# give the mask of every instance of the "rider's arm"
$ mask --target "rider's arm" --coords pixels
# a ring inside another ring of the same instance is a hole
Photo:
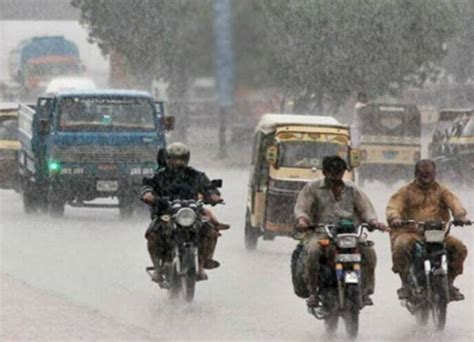
[[[199,188],[198,191],[204,198],[204,199],[209,200],[209,199],[214,202],[217,202],[221,200],[221,195],[218,189],[212,185],[211,181],[209,179],[205,173],[201,172],[197,175],[198,178],[197,183]]]
[[[157,195],[155,189],[155,188],[157,184],[156,175],[152,178],[143,178],[142,183],[142,191],[140,195],[140,197],[145,203],[152,204],[154,201]]]
[[[357,187],[354,186],[354,205],[356,210],[363,222],[368,222],[366,223],[377,221],[377,218],[373,204],[365,193]]]
[[[297,221],[304,218],[307,222],[311,222],[311,218],[312,214],[311,211],[314,206],[316,200],[316,196],[312,192],[312,181],[311,183],[306,184],[301,191],[298,196],[294,209],[294,215]]]
[[[398,220],[402,219],[402,215],[404,210],[406,201],[405,199],[406,197],[407,187],[402,187],[401,189],[391,196],[386,208],[386,218],[388,223],[391,224],[393,220]]]
[[[442,195],[443,201],[445,204],[449,209],[451,211],[452,215],[455,219],[462,220],[466,220],[466,217],[467,213],[460,200],[456,195],[447,188],[443,186],[442,187]]]

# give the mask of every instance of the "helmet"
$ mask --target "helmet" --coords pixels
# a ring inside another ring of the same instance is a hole
[[[175,142],[173,143],[168,145],[166,149],[167,160],[168,159],[173,159],[182,160],[188,163],[190,159],[190,151],[188,146],[183,143],[179,142]]]

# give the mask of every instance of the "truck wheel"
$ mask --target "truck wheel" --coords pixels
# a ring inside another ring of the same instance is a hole
[[[36,197],[33,184],[32,183],[26,180],[23,189],[23,204],[24,212],[28,214],[35,212],[37,208]]]
[[[256,249],[257,248],[258,240],[259,235],[258,234],[255,228],[251,226],[250,215],[250,214],[247,208],[245,222],[245,244],[246,248],[248,251],[252,251]]]
[[[65,207],[65,203],[63,201],[56,199],[52,199],[49,204],[49,208],[50,216],[53,217],[62,217],[64,214]]]
[[[133,213],[135,208],[133,207],[135,206],[134,199],[132,195],[121,197],[119,199],[119,210],[120,216],[122,219],[129,218]]]

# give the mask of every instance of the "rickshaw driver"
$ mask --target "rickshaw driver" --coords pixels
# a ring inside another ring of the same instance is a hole
[[[346,161],[338,156],[328,156],[323,158],[323,165],[322,169],[324,177],[315,180],[307,184],[299,194],[294,210],[295,217],[297,221],[296,227],[297,231],[306,233],[303,239],[308,254],[308,258],[305,268],[305,276],[310,296],[307,301],[309,307],[317,306],[318,302],[317,295],[318,283],[319,259],[323,251],[319,241],[326,238],[326,234],[319,232],[310,232],[308,226],[318,224],[336,223],[342,219],[350,219],[356,224],[367,222],[371,228],[383,231],[389,230],[384,223],[378,222],[373,205],[368,198],[354,183],[342,179],[347,167]],[[361,252],[363,260],[362,265],[362,278],[363,300],[365,305],[373,305],[370,295],[374,293],[375,279],[376,254],[372,246],[362,245]]]

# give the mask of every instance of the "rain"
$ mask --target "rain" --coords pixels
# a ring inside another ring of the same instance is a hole
[[[291,233],[277,234],[278,226],[294,229],[293,209],[297,195],[307,181],[322,176],[322,157],[335,153],[355,167],[344,176],[359,185],[374,205],[379,222],[386,222],[386,203],[399,188],[413,180],[415,161],[432,158],[437,164],[437,178],[458,195],[470,218],[474,218],[473,186],[474,182],[474,0],[169,0],[0,0],[0,307],[0,341],[140,341],[213,340],[350,341],[341,318],[335,335],[327,333],[324,322],[308,313],[306,302],[294,293],[290,260],[298,242]],[[157,169],[157,149],[173,142],[185,142],[191,150],[190,165],[214,180],[222,179],[223,204],[208,207],[222,223],[228,223],[232,228],[220,232],[214,258],[220,262],[218,269],[206,270],[209,280],[197,282],[193,301],[174,299],[144,271],[151,263],[144,235],[151,222],[149,208],[140,199],[142,177],[151,177]],[[400,278],[393,272],[389,233],[369,232],[377,257],[374,305],[361,309],[357,341],[474,341],[474,238],[471,226],[453,227],[450,234],[461,240],[469,249],[462,274],[454,282],[466,299],[448,304],[446,327],[439,331],[431,322],[421,326],[397,298]],[[275,197],[278,186],[292,196]]]

